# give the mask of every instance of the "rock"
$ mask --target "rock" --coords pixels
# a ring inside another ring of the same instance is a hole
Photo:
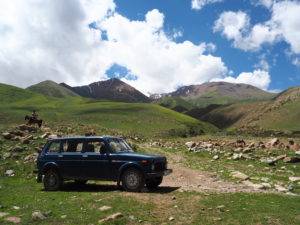
[[[21,222],[21,218],[19,217],[8,217],[3,220],[14,223],[20,223]]]
[[[124,215],[121,213],[117,213],[113,214],[109,216],[98,221],[100,223],[106,222],[112,220],[123,217]]]
[[[0,218],[4,217],[8,215],[10,214],[7,212],[0,212]]]
[[[267,146],[272,147],[274,147],[280,143],[280,140],[278,138],[274,138],[270,140],[267,144]]]
[[[172,198],[172,200],[176,200],[176,196],[172,196],[171,200]]]
[[[61,218],[63,219],[67,218],[67,215],[62,215]]]
[[[52,134],[48,132],[40,136],[41,139],[45,139],[48,138],[49,134],[50,135]]]
[[[2,157],[4,160],[11,157],[11,153],[4,153],[2,156]]]
[[[248,147],[249,148],[255,148],[256,144],[255,146],[255,142],[254,144],[253,142],[249,144]]]
[[[5,139],[9,140],[14,136],[10,133],[6,132],[1,135],[5,138],[3,139]]]
[[[289,180],[293,182],[295,182],[300,181],[300,177],[289,177]]]
[[[249,181],[243,181],[243,185],[244,184],[255,189],[265,189],[265,186],[261,184],[256,184]]]
[[[261,185],[262,185],[266,188],[271,188],[273,186],[269,183],[261,183]]]
[[[231,176],[234,178],[236,178],[240,179],[245,180],[249,179],[249,176],[243,173],[236,171],[238,172],[233,172]]]
[[[10,176],[15,176],[15,171],[13,170],[6,170],[5,175]]]
[[[218,160],[219,158],[218,154],[217,156],[216,154],[213,158],[213,160]]]
[[[240,139],[241,140],[236,140],[235,146],[238,147],[243,147],[247,144],[246,143],[244,140]]]
[[[19,129],[22,131],[26,131],[33,132],[37,131],[37,128],[36,127],[24,124],[23,124],[19,126]]]
[[[280,185],[274,184],[276,185],[274,185],[276,190],[280,192],[287,192],[290,190]]]
[[[232,157],[233,160],[237,160],[242,159],[243,155],[241,152],[240,154],[234,153]]]
[[[52,134],[48,136],[48,139],[53,139],[58,138],[58,135],[54,134]]]
[[[174,221],[176,219],[173,217],[169,217],[168,221],[169,220],[170,221]]]
[[[191,142],[186,142],[185,144],[188,148],[192,148],[196,146],[196,142],[195,142],[189,141]]]
[[[102,207],[98,209],[101,211],[106,211],[111,209],[113,207],[107,206],[102,206]]]
[[[285,155],[280,155],[278,156],[274,159],[276,162],[283,159],[287,157],[286,153]]]
[[[40,211],[36,211],[32,213],[32,217],[35,218],[42,219],[46,219],[46,218]]]
[[[18,206],[13,206],[12,208],[16,210],[20,210],[22,208]]]
[[[34,153],[30,155],[29,155],[24,158],[24,163],[28,164],[26,163],[32,163],[36,161],[38,157],[38,153]]]
[[[249,148],[245,148],[243,151],[243,153],[248,153],[253,152],[253,149],[248,147]]]
[[[11,151],[14,152],[20,152],[24,151],[24,147],[19,146],[15,146],[11,148]]]
[[[286,157],[286,159],[285,157],[283,161],[286,163],[295,163],[300,162],[300,158],[298,157]]]
[[[260,162],[264,163],[268,163],[267,164],[272,166],[275,165],[276,161],[273,159],[268,159],[262,158],[264,159],[260,159]]]
[[[300,155],[300,151],[296,151],[295,153],[296,155]]]

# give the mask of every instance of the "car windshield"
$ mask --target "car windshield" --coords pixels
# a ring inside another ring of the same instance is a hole
[[[122,139],[119,139],[113,138],[108,140],[110,146],[113,150],[115,152],[134,152],[130,146],[129,146],[127,142]]]

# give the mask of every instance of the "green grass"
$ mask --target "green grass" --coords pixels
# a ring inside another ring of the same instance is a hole
[[[91,99],[74,97],[66,98],[56,98],[34,93],[30,91],[21,89],[6,85],[1,85],[0,88],[3,98],[1,97],[2,103],[0,106],[0,125],[7,125],[24,123],[24,116],[31,113],[33,109],[37,110],[40,118],[50,125],[56,125],[60,123],[67,123],[77,127],[81,124],[95,126],[95,129],[102,128],[117,130],[126,134],[150,137],[167,136],[187,136],[208,133],[212,133],[217,131],[216,127],[180,113],[174,111],[154,104],[140,103],[132,103],[108,102]]]
[[[31,90],[31,91],[35,92],[48,96],[61,98],[70,97],[80,97],[79,95],[72,91],[52,81],[48,80],[46,81],[44,81],[35,85],[33,85],[27,88],[27,90]]]

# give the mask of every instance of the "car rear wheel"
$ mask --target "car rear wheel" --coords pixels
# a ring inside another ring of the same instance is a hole
[[[151,189],[151,188],[155,188],[161,184],[163,179],[163,177],[157,177],[150,179],[146,181],[146,186]]]
[[[45,189],[45,190],[50,191],[55,191],[60,189],[63,184],[63,180],[59,173],[55,170],[51,169],[47,171],[44,177],[43,181]]]
[[[124,172],[122,176],[122,184],[123,188],[127,191],[133,192],[137,192],[141,190],[144,186],[145,182],[144,176],[142,174],[138,169],[134,168],[130,168],[125,171]]]

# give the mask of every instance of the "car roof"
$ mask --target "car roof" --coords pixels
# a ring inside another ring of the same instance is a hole
[[[76,136],[74,137],[63,137],[50,139],[49,141],[67,140],[78,139],[112,139],[110,138],[122,139],[117,137],[111,136]]]

